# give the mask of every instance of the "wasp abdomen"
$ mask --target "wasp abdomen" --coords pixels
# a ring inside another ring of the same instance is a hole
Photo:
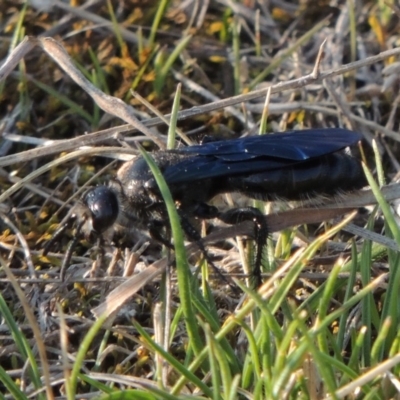
[[[248,197],[263,200],[273,200],[279,198],[290,200],[299,200],[320,195],[331,195],[342,192],[361,188],[366,185],[365,176],[359,161],[349,155],[337,153],[333,153],[283,168],[244,176],[228,178],[226,183],[227,187],[227,191],[232,191],[245,193]]]

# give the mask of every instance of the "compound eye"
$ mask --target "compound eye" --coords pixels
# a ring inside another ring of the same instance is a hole
[[[104,186],[100,186],[89,191],[85,196],[83,201],[86,204],[90,211],[92,216],[92,222],[93,230],[97,233],[102,233],[112,226],[116,220],[119,212],[118,200],[116,194],[108,187]]]

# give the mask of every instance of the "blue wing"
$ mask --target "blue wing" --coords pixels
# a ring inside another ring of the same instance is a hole
[[[201,145],[189,146],[176,151],[182,155],[194,155],[163,170],[164,177],[169,184],[187,183],[192,181],[243,174],[254,173],[283,168],[332,153],[354,144],[362,139],[362,135],[345,129],[335,128],[327,129],[314,129],[262,135],[230,140],[210,142]]]

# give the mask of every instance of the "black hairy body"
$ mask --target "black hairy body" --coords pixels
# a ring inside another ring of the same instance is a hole
[[[258,210],[250,207],[240,208],[222,212],[207,203],[215,196],[222,193],[240,192],[252,199],[267,200],[279,199],[296,200],[322,195],[327,196],[360,188],[365,185],[365,178],[359,161],[341,150],[358,142],[362,138],[360,134],[345,129],[331,128],[288,132],[280,134],[264,135],[231,140],[210,142],[200,145],[184,147],[176,150],[153,152],[154,160],[164,177],[175,201],[187,236],[192,240],[199,240],[195,230],[189,228],[188,219],[195,217],[204,219],[217,218],[227,223],[233,224],[242,220],[253,220],[255,224],[255,235],[258,246],[256,264],[258,269],[261,261],[261,249],[269,232],[263,216]],[[81,224],[84,234],[100,234],[115,225],[127,228],[148,229],[153,237],[168,245],[168,240],[163,237],[162,228],[168,225],[166,208],[150,169],[142,157],[138,157],[120,167],[115,180],[108,186],[100,186],[89,191],[84,198],[78,219],[86,221]]]

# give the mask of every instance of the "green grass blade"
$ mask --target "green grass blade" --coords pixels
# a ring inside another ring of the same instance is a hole
[[[191,273],[189,268],[184,241],[184,236],[180,224],[180,220],[172,198],[171,194],[163,176],[151,156],[141,149],[140,150],[142,155],[148,164],[153,174],[165,203],[167,210],[173,238],[174,239],[175,255],[178,281],[179,293],[184,314],[189,337],[194,350],[195,354],[199,354],[204,347],[201,339],[199,333],[192,303],[192,294],[190,282]]]
[[[178,43],[174,49],[166,60],[160,59],[156,68],[156,77],[154,82],[154,86],[156,93],[160,96],[163,88],[165,84],[166,78],[171,69],[173,64],[191,40],[192,36],[189,35],[182,38]]]
[[[21,391],[19,387],[4,369],[0,365],[0,381],[3,386],[7,389],[9,395],[12,395],[12,398],[20,400],[28,400],[29,398],[26,394]],[[5,399],[7,398],[0,394],[0,398]],[[3,388],[2,391],[4,390]]]
[[[157,33],[157,31],[159,28],[162,19],[169,4],[169,0],[160,0],[155,17],[154,17],[148,41],[148,47],[152,48],[154,46]]]
[[[175,147],[176,130],[178,114],[180,105],[181,91],[181,84],[178,84],[177,87],[174,98],[171,114],[169,127],[168,134],[167,149],[174,149]]]
[[[52,96],[59,101],[69,108],[69,112],[72,114],[76,114],[82,117],[88,121],[92,125],[94,121],[92,116],[82,108],[82,106],[76,103],[66,96],[61,94],[60,92],[53,88],[39,81],[32,77],[29,78],[34,84],[47,93]]]
[[[212,398],[212,393],[211,389],[194,374],[187,368],[177,361],[171,354],[167,352],[155,342],[143,328],[137,323],[133,322],[136,328],[145,341],[146,345],[153,351],[159,353],[178,373],[185,377],[187,381],[191,382],[199,388],[206,394]],[[202,347],[208,353],[208,348]]]

